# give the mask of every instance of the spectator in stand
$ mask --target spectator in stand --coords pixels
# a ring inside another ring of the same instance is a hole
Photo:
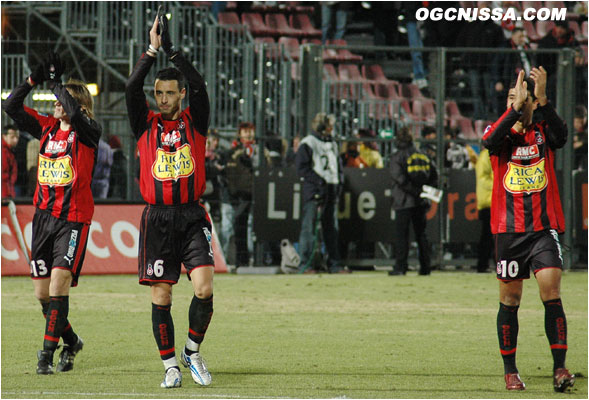
[[[494,60],[494,54],[481,52],[482,53],[464,53],[462,59],[461,66],[468,74],[472,98],[474,99],[474,119],[488,119],[488,114],[485,105],[489,104],[490,99],[493,97],[491,73],[491,66]],[[459,34],[456,44],[459,47],[494,48],[499,47],[504,40],[503,34],[500,27],[491,20],[484,21],[476,20],[466,24]],[[479,7],[489,7],[488,2],[479,2]]]
[[[119,137],[113,134],[109,139],[108,143],[113,152],[113,162],[111,167],[108,197],[111,198],[119,198],[124,199],[126,198],[127,178],[127,158],[122,148],[121,142]]]
[[[220,176],[223,172],[225,167],[224,162],[218,148],[220,139],[216,129],[209,129],[209,132],[207,136],[205,156],[205,168],[207,183],[207,188],[204,195],[202,197],[210,204],[210,213],[214,220],[220,218],[220,197],[221,187]]]
[[[574,124],[574,142],[573,144],[575,156],[575,163],[573,167],[576,169],[587,170],[588,166],[588,149],[587,118],[587,109],[582,105],[577,105],[575,109]]]
[[[569,29],[567,21],[555,21],[555,25],[551,31],[538,42],[538,49],[557,49],[570,48],[575,50],[576,54],[574,61],[577,68],[576,74],[577,80],[576,84],[577,90],[580,90],[582,96],[577,96],[578,103],[584,96],[584,102],[586,102],[587,82],[587,67],[583,65],[582,50],[574,36],[574,32]],[[538,64],[543,66],[547,71],[551,72],[547,86],[547,92],[549,96],[549,100],[556,105],[557,66],[558,58],[557,54],[538,54]]]
[[[353,141],[343,143],[342,153],[340,154],[340,158],[342,162],[343,167],[354,168],[364,168],[368,166],[368,164],[360,155],[358,142]]]
[[[361,158],[366,162],[366,166],[372,168],[383,168],[384,166],[382,157],[379,152],[378,143],[373,141],[366,141],[360,143],[358,150]],[[376,137],[376,133],[370,129],[362,128],[358,130],[358,136],[361,138],[369,138],[371,139]]]
[[[269,131],[266,135],[267,137],[264,143],[265,147],[268,152],[269,156],[271,160],[272,167],[283,167],[285,163],[285,151],[286,143],[275,132]]]
[[[520,2],[514,1],[493,1],[488,5],[492,9],[497,8],[501,8],[503,11],[503,16],[510,8],[513,12],[516,20],[510,19],[501,19],[493,22],[502,28],[504,37],[507,40],[511,39],[512,36],[515,29],[521,28],[521,22],[518,22],[518,17],[520,21],[522,14],[520,8]],[[480,4],[478,7],[481,8]]]
[[[531,69],[536,63],[535,54],[526,53],[524,50],[529,50],[530,48],[523,28],[515,28],[512,32],[511,39],[505,40],[500,48],[522,50],[517,53],[496,53],[491,67],[492,75],[494,82],[494,89],[495,93],[492,97],[493,107],[493,113],[497,116],[504,111],[504,100],[507,95],[508,86],[522,68],[528,76]]]
[[[343,39],[346,27],[347,19],[347,13],[350,6],[350,2],[342,1],[328,1],[321,3],[321,19],[322,41],[324,44],[329,40],[334,40]],[[335,25],[333,24],[335,19]]]
[[[423,47],[423,44],[420,32],[417,24],[416,13],[419,8],[423,7],[422,2],[412,1],[401,2],[401,7],[405,18],[409,47],[414,48],[419,48]],[[426,70],[424,65],[423,56],[421,51],[412,51],[411,53],[413,70],[413,84],[417,85],[420,90],[429,98],[428,82],[426,78]]]
[[[40,149],[40,140],[34,137],[27,143],[26,154],[27,185],[26,192],[26,196],[30,197],[34,195],[37,185],[38,157]]]
[[[255,124],[248,122],[244,122],[239,125],[237,138],[233,143],[227,157],[227,164],[225,168],[229,198],[233,213],[233,219],[226,208],[226,214],[222,215],[222,227],[223,235],[227,249],[231,231],[230,224],[234,227],[235,248],[236,252],[235,263],[236,267],[249,265],[250,251],[253,251],[253,240],[251,226],[251,213],[253,178],[254,170],[259,167],[259,155],[260,147],[255,140]],[[264,148],[264,155],[267,165],[272,165],[268,150]]]
[[[8,125],[3,128],[2,135],[2,198],[12,198],[16,197],[15,186],[18,171],[17,162],[14,152],[19,140],[19,130],[13,125]]]
[[[300,143],[301,138],[300,135],[296,135],[292,140],[292,146],[288,148],[285,158],[286,166],[290,166],[295,164],[295,160],[297,151]]]
[[[481,222],[481,232],[478,247],[478,261],[476,267],[477,272],[482,273],[487,272],[489,266],[488,264],[489,258],[493,258],[493,241],[490,224],[491,212],[491,201],[493,186],[493,172],[488,151],[485,147],[481,152],[475,166],[476,174],[476,199],[477,203],[478,217]]]
[[[458,134],[455,129],[446,128],[446,152],[445,167],[455,169],[472,169],[474,164],[471,159],[470,154],[466,146],[457,142]]]
[[[113,162],[113,151],[109,145],[104,140],[100,139],[98,149],[98,153],[91,185],[92,194],[94,198],[101,199],[107,198],[109,190],[110,175]]]

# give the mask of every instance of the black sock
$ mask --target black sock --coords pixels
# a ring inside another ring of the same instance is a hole
[[[59,340],[67,322],[67,317],[69,310],[69,296],[52,296],[47,308],[46,321],[46,326],[43,345],[43,350],[54,352],[58,345]]]
[[[497,316],[497,328],[500,350],[503,360],[505,374],[518,372],[515,359],[516,357],[517,343],[517,339],[519,327],[517,314],[519,306],[507,306],[501,303]]]
[[[203,340],[213,314],[213,294],[208,299],[200,299],[194,295],[189,310],[189,330],[187,344],[185,350],[186,354],[190,355],[198,351],[198,349]]]
[[[66,324],[61,336],[65,344],[72,346],[77,343],[78,336],[74,332],[68,320],[64,323]],[[43,317],[46,319],[47,314],[49,307],[50,302],[41,302]]]
[[[171,305],[157,305],[152,303],[152,322],[153,332],[160,354],[161,359],[165,361],[171,358],[175,357],[174,330],[173,322],[170,310],[171,310]]]
[[[543,302],[545,309],[545,330],[547,335],[554,361],[554,370],[565,367],[565,362],[567,347],[567,325],[566,318],[561,300],[560,298]]]

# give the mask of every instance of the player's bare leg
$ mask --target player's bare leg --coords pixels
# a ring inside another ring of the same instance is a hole
[[[181,360],[184,366],[190,369],[192,377],[196,383],[205,386],[210,385],[211,381],[211,376],[203,359],[200,353],[200,347],[213,314],[213,284],[214,266],[194,268],[190,273],[194,294],[189,311],[189,330],[186,345],[181,356]]]
[[[521,380],[516,365],[516,361],[517,339],[519,327],[517,314],[523,290],[523,281],[519,280],[505,282],[499,280],[500,292],[500,306],[497,317],[497,328],[499,340],[500,351],[503,359],[506,387],[507,390],[525,390],[525,385]]]
[[[536,278],[539,288],[540,296],[545,308],[545,329],[549,342],[554,361],[553,370],[553,384],[555,392],[563,392],[574,385],[575,380],[575,376],[571,374],[565,366],[566,353],[567,349],[567,327],[566,318],[560,296],[560,286],[562,271],[560,268],[546,268],[539,270],[536,274]]]

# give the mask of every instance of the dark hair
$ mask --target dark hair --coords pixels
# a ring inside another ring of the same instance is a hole
[[[436,133],[437,135],[437,129],[431,126],[425,126],[422,128],[421,135],[424,138],[431,133]]]
[[[184,76],[178,69],[171,67],[160,70],[157,73],[155,79],[158,80],[170,81],[175,80],[177,81],[180,92],[185,86],[185,80]]]
[[[525,33],[525,29],[522,27],[515,27],[512,32],[512,34],[516,33],[516,32],[520,31]]]
[[[537,99],[536,98],[534,94],[534,90],[535,86],[534,81],[528,77],[524,78],[524,80],[527,84],[527,89],[531,94],[533,100]],[[517,83],[517,77],[511,81],[509,87],[509,89],[514,89]]]
[[[396,136],[395,141],[397,146],[402,145],[408,145],[412,143],[413,142],[413,138],[409,128],[405,126],[399,130],[399,131]]]
[[[587,109],[582,105],[580,104],[575,107],[574,119],[575,118],[583,118],[583,119],[587,117]]]
[[[6,125],[3,128],[2,134],[4,135],[8,134],[9,129],[10,130],[14,130],[18,132],[18,128],[14,125],[10,124]]]

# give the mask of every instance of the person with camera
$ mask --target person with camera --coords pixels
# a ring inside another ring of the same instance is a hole
[[[337,204],[343,181],[343,168],[341,160],[338,156],[338,145],[333,139],[335,116],[320,112],[314,118],[311,123],[312,133],[306,136],[300,143],[295,160],[297,173],[303,179],[303,213],[299,243],[300,262],[299,267],[299,273],[317,273],[311,264],[314,251],[321,251],[317,248],[318,238],[317,222],[321,223],[323,239],[327,253],[327,267],[329,273],[347,273],[348,271],[341,267],[338,248],[338,231]]]
[[[30,270],[36,297],[41,304],[45,322],[43,349],[38,351],[37,374],[47,375],[54,373],[53,357],[61,337],[64,343],[57,367],[58,372],[73,370],[74,358],[84,345],[82,339],[76,334],[68,321],[69,307],[69,289],[77,285],[85,254],[94,207],[91,184],[102,127],[94,120],[93,100],[84,82],[70,79],[65,85],[60,82],[65,66],[58,54],[50,53],[25,81],[15,88],[3,105],[4,111],[13,119],[20,130],[27,132],[40,141],[37,178],[34,202],[36,208],[33,223]],[[56,98],[53,115],[47,116],[23,105],[26,97],[35,87],[47,81]]]

